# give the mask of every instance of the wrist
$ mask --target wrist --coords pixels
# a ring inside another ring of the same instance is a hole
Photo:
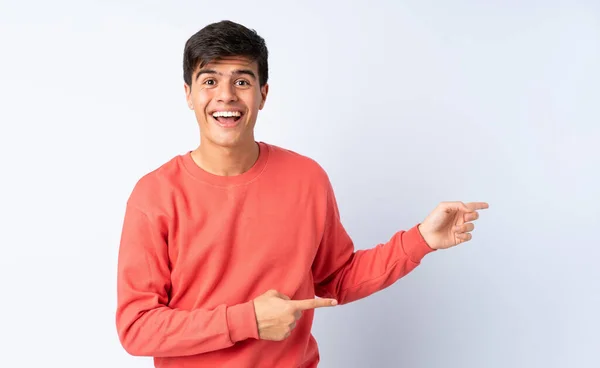
[[[244,303],[232,306],[227,308],[227,322],[232,342],[236,342],[251,338],[258,339],[258,328],[256,320],[255,306],[253,301],[249,301]]]
[[[433,250],[437,250],[438,249],[434,247],[432,243],[432,238],[429,231],[426,226],[422,223],[417,226],[419,232],[425,243],[425,244]]]
[[[406,254],[413,263],[420,263],[423,258],[428,254],[435,251],[435,250],[428,245],[420,232],[419,228],[419,224],[418,224],[410,229],[401,233],[401,239],[400,241],[402,245],[404,253]]]

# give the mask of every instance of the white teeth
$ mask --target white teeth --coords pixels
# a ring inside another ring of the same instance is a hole
[[[218,117],[240,117],[241,115],[242,114],[238,111],[218,111],[213,113],[213,117],[217,118]]]

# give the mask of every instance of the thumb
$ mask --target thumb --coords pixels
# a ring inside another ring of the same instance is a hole
[[[306,310],[324,307],[329,307],[337,305],[337,300],[331,299],[313,298],[315,299],[295,300],[291,301],[292,305],[299,310]]]
[[[468,205],[463,202],[458,201],[456,202],[449,202],[443,203],[443,209],[445,213],[451,214],[458,210],[459,211],[471,212],[473,211]]]
[[[471,208],[466,204],[462,202],[459,202],[460,206],[460,210],[461,209],[466,212],[473,212],[474,210],[475,209]]]

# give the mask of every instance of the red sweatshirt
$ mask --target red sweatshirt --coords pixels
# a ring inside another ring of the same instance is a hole
[[[289,338],[279,342],[260,340],[252,299],[273,288],[295,300],[321,297],[336,298],[340,305],[358,300],[389,286],[415,268],[426,254],[433,251],[424,241],[416,225],[408,231],[398,231],[388,241],[368,250],[356,250],[341,222],[332,186],[325,171],[312,159],[279,147],[260,142],[259,158],[252,168],[241,175],[230,177],[212,175],[197,166],[189,153],[177,156],[138,181],[127,203],[118,258],[118,299],[116,321],[120,342],[131,355],[154,357],[156,368],[190,367],[230,367],[235,368],[316,367],[320,359],[317,344],[311,333],[314,310],[305,311]]]

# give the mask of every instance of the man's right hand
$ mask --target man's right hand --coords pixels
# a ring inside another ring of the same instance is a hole
[[[320,299],[292,300],[287,296],[275,290],[270,290],[253,300],[260,339],[266,340],[277,341],[283,340],[289,336],[296,325],[297,320],[301,317],[303,311],[323,307],[329,307],[337,305],[336,299]]]

